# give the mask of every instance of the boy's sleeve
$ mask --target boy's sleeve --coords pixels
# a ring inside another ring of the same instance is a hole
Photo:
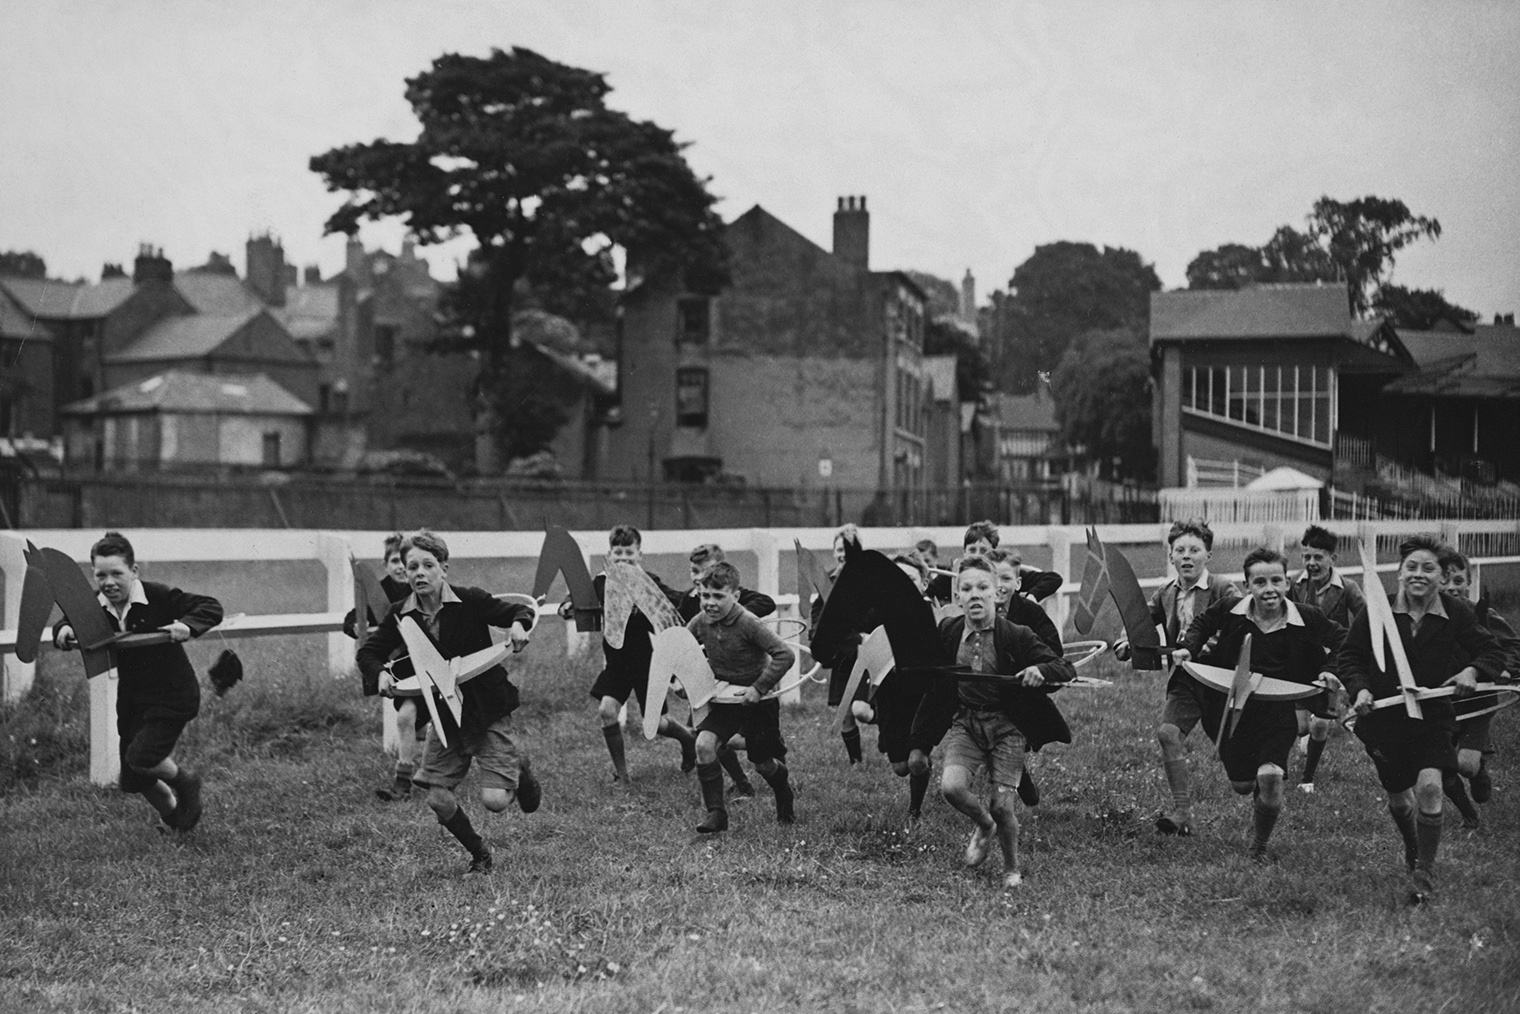
[[[754,590],[741,588],[739,596],[739,604],[757,617],[765,617],[777,611],[775,601],[769,596]]]
[[[1506,670],[1511,677],[1520,677],[1520,637],[1510,623],[1496,611],[1490,608],[1486,620],[1486,626],[1498,641],[1505,654],[1506,660]]]
[[[1152,625],[1165,627],[1168,619],[1165,612],[1164,603],[1164,595],[1168,585],[1164,584],[1153,593],[1150,599],[1149,604]]]
[[[1222,627],[1224,617],[1234,605],[1233,600],[1221,599],[1194,617],[1185,634],[1182,636],[1180,646],[1189,650],[1195,660],[1200,656],[1204,647]]]
[[[403,644],[399,629],[398,610],[390,610],[379,625],[371,629],[365,641],[356,654],[356,661],[361,673],[365,697],[378,694],[379,673],[393,652]]]
[[[1058,573],[1051,571],[1042,571],[1032,567],[1022,567],[1020,571],[1021,583],[1020,593],[1038,601],[1042,601],[1058,591],[1064,583],[1064,578]]]
[[[1343,590],[1347,607],[1348,622],[1360,611],[1366,607],[1366,598],[1365,593],[1359,582],[1353,581],[1347,581],[1343,579]]]
[[[794,653],[772,629],[752,618],[746,625],[746,633],[749,640],[764,649],[770,657],[764,669],[753,685],[759,690],[762,695],[771,691],[791,668],[795,660]]]
[[[1470,606],[1451,617],[1455,627],[1454,634],[1459,646],[1470,659],[1469,665],[1478,671],[1481,676],[1488,680],[1496,680],[1507,667],[1507,657],[1499,641],[1489,629],[1479,624],[1474,610]]]
[[[1018,654],[1014,661],[1018,672],[1032,664],[1038,668],[1046,683],[1053,684],[1068,682],[1076,677],[1075,670],[1071,664],[1055,652],[1031,628],[1018,624],[1012,624],[1015,629],[1015,647]]]
[[[1370,674],[1373,664],[1371,645],[1371,630],[1365,607],[1355,617],[1334,661],[1334,671],[1353,699],[1362,689],[1370,689]]]
[[[484,597],[482,601],[483,618],[489,625],[504,629],[508,628],[515,623],[521,623],[526,631],[534,627],[537,617],[536,611],[519,602],[502,600],[488,593],[483,593]]]
[[[189,628],[193,637],[199,637],[223,620],[223,608],[220,602],[213,597],[186,592],[177,588],[170,588],[167,603],[172,614]]]

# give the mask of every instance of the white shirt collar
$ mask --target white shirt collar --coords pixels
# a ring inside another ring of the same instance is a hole
[[[119,615],[124,617],[133,605],[145,605],[149,603],[140,579],[134,579],[126,606]],[[115,607],[103,593],[97,593],[97,600],[103,607],[115,613]]]
[[[1441,594],[1438,590],[1431,604],[1426,611],[1426,615],[1435,615],[1450,619],[1444,605]],[[1397,591],[1390,610],[1395,613],[1410,613],[1403,588],[1401,586]]]
[[[1255,620],[1254,607],[1254,599],[1248,594],[1240,599],[1231,610],[1232,614],[1247,616]],[[1294,626],[1304,626],[1302,616],[1296,604],[1285,598],[1286,624]]]
[[[1183,580],[1180,575],[1175,579],[1178,587],[1179,593],[1184,592],[1189,592],[1195,589],[1202,588],[1207,589],[1210,581],[1211,577],[1206,567],[1200,570],[1198,575],[1191,584],[1184,585]]]
[[[1341,575],[1338,569],[1332,569],[1331,573],[1326,585],[1344,589],[1344,583]],[[1317,590],[1319,586],[1315,586],[1306,571],[1299,580],[1299,583]]]
[[[440,607],[445,604],[462,602],[454,591],[449,583],[444,582],[440,596]],[[401,609],[401,613],[412,612],[423,612],[417,595],[414,590],[405,601]]]

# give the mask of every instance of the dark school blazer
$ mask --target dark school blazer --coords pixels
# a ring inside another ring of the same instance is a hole
[[[996,658],[996,672],[1011,675],[1031,665],[1038,666],[1048,685],[1034,689],[1010,683],[1001,687],[999,696],[1005,713],[1023,735],[1030,750],[1037,750],[1048,742],[1071,743],[1071,730],[1050,696],[1055,687],[1050,685],[1068,682],[1075,677],[1075,670],[1029,628],[998,616],[994,629],[994,647]],[[952,664],[957,657],[965,628],[965,616],[943,619],[938,628],[943,654]]]
[[[1176,644],[1186,631],[1179,629],[1177,606],[1177,601],[1180,591],[1178,580],[1174,578],[1157,590],[1149,602],[1152,624],[1164,626],[1167,644]],[[1233,583],[1217,574],[1211,572],[1204,597],[1204,609],[1195,611],[1194,619],[1215,604],[1224,601],[1232,605],[1241,598],[1241,593]]]
[[[1006,605],[1003,615],[1014,624],[1029,627],[1059,658],[1064,652],[1064,647],[1060,636],[1053,622],[1045,610],[1034,601],[1019,594],[1014,594]]]
[[[388,572],[379,581],[382,589],[392,606],[408,597],[412,590],[408,583],[394,580]],[[343,631],[349,638],[357,638],[355,610],[351,608],[346,614],[343,623]],[[373,627],[379,623],[380,618],[374,616],[372,612],[368,612],[366,627]]]
[[[402,616],[410,615],[446,659],[461,656],[493,646],[489,627],[508,628],[515,622],[531,629],[534,619],[533,611],[523,604],[498,600],[490,593],[477,587],[450,586],[461,601],[443,604],[438,615],[439,636],[432,637],[419,609],[403,612],[404,603],[394,607],[369,636],[356,655],[367,696],[378,694],[379,672],[395,650],[406,651],[398,626]],[[460,731],[471,738],[482,734],[492,723],[516,710],[520,698],[504,667],[497,664],[459,687],[463,703],[463,720],[457,726],[448,709],[438,708],[446,737]]]
[[[1301,626],[1289,622],[1285,627],[1290,647],[1287,671],[1263,674],[1303,684],[1311,684],[1323,670],[1336,673],[1336,659],[1346,636],[1346,628],[1330,619],[1311,604],[1293,603],[1303,622]],[[1217,635],[1218,639],[1211,655],[1214,665],[1230,667],[1237,663],[1245,636],[1259,630],[1247,613],[1237,611],[1239,602],[1221,601],[1211,606],[1193,620],[1181,643],[1196,659],[1206,644]]]

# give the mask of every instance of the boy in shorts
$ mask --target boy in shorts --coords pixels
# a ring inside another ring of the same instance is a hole
[[[173,753],[184,727],[197,716],[200,702],[199,682],[181,643],[216,626],[223,618],[222,604],[211,597],[193,594],[160,583],[140,581],[133,546],[121,533],[108,531],[91,549],[91,561],[99,602],[114,630],[131,633],[168,631],[169,643],[119,651],[117,665],[118,682],[117,719],[121,768],[119,786],[121,792],[142,794],[168,827],[185,833],[194,829],[203,813],[202,779],[176,761]],[[53,628],[54,645],[62,649],[78,647],[73,627],[63,620]]]
[[[1348,630],[1354,616],[1365,607],[1365,596],[1356,582],[1345,582],[1336,568],[1337,537],[1322,526],[1310,525],[1303,534],[1300,545],[1303,574],[1290,586],[1289,597],[1292,602],[1314,606],[1331,621]],[[1315,790],[1314,778],[1335,719],[1327,714],[1316,714],[1302,705],[1298,712],[1300,738],[1306,736],[1304,765],[1298,788],[1301,793],[1313,794]]]
[[[784,760],[787,751],[779,727],[779,700],[763,700],[793,665],[794,654],[773,631],[740,604],[738,572],[730,563],[713,564],[700,581],[701,611],[687,626],[703,648],[717,680],[746,688],[743,704],[712,703],[697,729],[697,768],[706,816],[696,829],[702,834],[726,831],[728,823],[718,751],[735,735],[743,735],[751,762],[774,791],[778,822],[794,822],[793,794]]]
[[[1354,731],[1373,761],[1388,799],[1388,809],[1404,843],[1404,858],[1413,882],[1408,901],[1416,905],[1427,903],[1435,890],[1434,869],[1442,828],[1443,774],[1457,769],[1454,708],[1448,699],[1437,698],[1420,701],[1421,719],[1412,718],[1402,706],[1371,709],[1375,700],[1403,695],[1391,651],[1385,649],[1386,672],[1379,668],[1374,658],[1368,609],[1354,619],[1336,665],[1358,717]],[[1430,535],[1415,535],[1399,546],[1398,590],[1390,608],[1415,683],[1422,687],[1454,686],[1458,695],[1470,694],[1480,678],[1492,680],[1502,672],[1506,659],[1497,639],[1479,624],[1470,604],[1441,590],[1443,543]]]
[[[997,615],[995,578],[984,558],[962,558],[956,584],[964,616],[946,618],[938,627],[942,645],[958,662],[978,672],[997,673],[1011,678],[1006,685],[983,681],[962,680],[958,687],[959,709],[945,739],[942,790],[945,800],[976,824],[963,859],[968,868],[979,866],[986,858],[995,834],[1004,859],[1004,885],[1012,889],[1022,883],[1017,854],[1018,825],[1011,798],[1020,782],[1026,748],[1070,735],[1053,704],[1037,689],[1068,681],[1076,675],[1071,666],[1028,629]],[[985,767],[993,798],[985,805],[972,789],[973,778]]]
[[[1314,606],[1289,601],[1286,557],[1274,550],[1257,547],[1243,561],[1248,596],[1232,604],[1226,600],[1214,604],[1193,620],[1173,657],[1177,663],[1186,662],[1217,636],[1214,664],[1233,667],[1239,659],[1246,636],[1251,636],[1250,670],[1267,677],[1308,685],[1321,677],[1334,686],[1339,684],[1330,668],[1345,636],[1345,628],[1327,618]],[[1235,793],[1253,795],[1253,826],[1250,847],[1252,859],[1266,860],[1268,841],[1284,804],[1284,780],[1289,754],[1298,733],[1297,709],[1294,701],[1270,701],[1250,698],[1232,731],[1205,728],[1219,743],[1219,755]]]
[[[542,794],[526,754],[521,754],[511,736],[511,716],[520,698],[504,667],[498,665],[459,685],[463,716],[457,724],[443,702],[437,703],[447,747],[435,736],[429,736],[414,784],[428,788],[427,802],[440,822],[471,855],[469,873],[489,873],[493,864],[492,852],[477,832],[453,792],[474,764],[481,771],[481,800],[488,811],[502,813],[515,798],[524,814],[537,810]],[[425,529],[409,536],[400,547],[413,594],[393,608],[358,651],[358,664],[366,681],[376,681],[381,696],[393,696],[396,679],[382,667],[395,651],[404,647],[399,625],[402,618],[410,616],[447,659],[492,647],[489,627],[507,628],[514,652],[526,647],[536,614],[525,605],[500,601],[483,589],[451,585],[447,579],[449,553],[445,541]]]

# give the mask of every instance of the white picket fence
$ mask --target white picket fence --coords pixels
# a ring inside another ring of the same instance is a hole
[[[348,678],[354,671],[354,642],[341,633],[342,618],[355,600],[349,558],[377,559],[387,532],[218,529],[134,530],[130,534],[139,558],[156,563],[317,560],[326,570],[326,612],[244,616],[224,630],[225,637],[307,634],[326,635],[329,674]],[[782,616],[796,616],[797,596],[780,590],[780,561],[798,540],[806,549],[829,552],[836,532],[833,528],[786,528],[658,531],[642,533],[646,555],[683,555],[698,543],[716,543],[730,553],[751,552],[758,562],[753,587],[775,599]],[[27,541],[56,548],[84,563],[98,531],[55,529],[0,533],[0,565],[5,584],[0,653],[4,653],[3,698],[16,701],[33,683],[35,663],[22,663],[13,656],[25,568],[23,551]],[[1474,558],[1474,580],[1480,580],[1483,563],[1520,563],[1520,520],[1440,521],[1324,522],[1337,536],[1377,539],[1386,549],[1405,535],[1435,530]],[[91,685],[91,780],[97,784],[112,785],[118,776],[114,680],[96,678]],[[1004,545],[1049,547],[1052,571],[1078,578],[1086,535],[1080,526],[1008,526],[1000,529]],[[452,559],[537,560],[543,534],[530,532],[445,532]],[[862,544],[891,552],[930,537],[954,556],[963,528],[863,528]],[[1216,546],[1259,544],[1281,549],[1300,534],[1296,524],[1214,524]],[[1096,526],[1100,538],[1110,546],[1164,545],[1168,524]],[[1045,605],[1060,630],[1065,628],[1072,598],[1081,585],[1069,579]],[[587,556],[605,553],[605,531],[573,532]],[[393,749],[396,742],[393,708],[383,707],[386,746]],[[583,650],[588,640],[565,623],[567,652]],[[1147,575],[1141,586],[1158,587],[1167,575]],[[557,623],[552,603],[540,611]],[[1353,576],[1359,568],[1342,569]]]

